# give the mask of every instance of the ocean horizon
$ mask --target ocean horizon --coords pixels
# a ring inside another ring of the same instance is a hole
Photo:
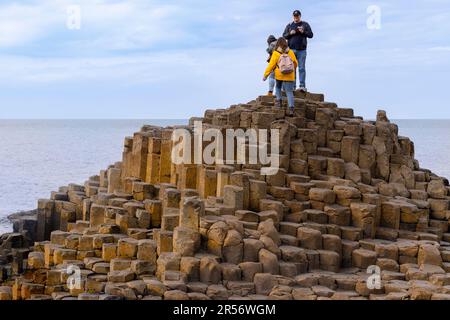
[[[187,119],[29,119],[0,119],[0,234],[11,231],[12,227],[7,218],[9,214],[35,209],[39,198],[49,198],[51,192],[70,183],[82,184],[86,180],[108,166],[122,159],[123,141],[126,136],[131,136],[144,125],[154,125],[163,126],[187,124]],[[400,119],[390,121],[399,125],[399,135],[411,138],[415,145],[416,158],[422,167],[428,169],[441,176],[450,178],[450,124],[450,119]]]
[[[82,184],[91,176],[99,174],[99,171],[122,159],[123,143],[126,136],[131,136],[144,125],[153,125],[164,126],[188,124],[187,119],[54,119],[0,119],[0,234],[11,231],[12,227],[7,218],[9,214],[36,209],[38,199],[50,197],[50,193],[65,185],[72,183]]]

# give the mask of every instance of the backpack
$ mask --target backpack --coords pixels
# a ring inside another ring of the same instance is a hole
[[[278,61],[278,67],[281,73],[284,74],[289,74],[295,71],[295,66],[294,62],[290,56],[286,53],[283,54],[282,53]]]

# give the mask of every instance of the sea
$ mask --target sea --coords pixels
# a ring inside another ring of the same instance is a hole
[[[51,191],[56,191],[59,187],[73,183],[83,184],[90,176],[97,175],[99,171],[122,159],[123,145],[125,136],[131,136],[144,125],[154,125],[163,126],[188,124],[187,120],[174,119],[154,120],[0,120],[0,234],[12,231],[12,227],[6,217],[13,213],[35,209],[37,205],[37,200],[43,198],[49,198]]]
[[[97,174],[109,165],[121,160],[122,156],[124,138],[132,135],[145,124],[164,126],[186,124],[188,120],[174,120],[163,120],[0,120],[0,234],[11,232],[12,228],[6,217],[13,213],[35,209],[39,198],[49,198],[50,192],[70,183],[77,183],[81,184],[91,176]],[[416,157],[423,168],[429,169],[441,176],[450,177],[450,120],[391,120],[399,126],[399,134],[411,138],[415,144]]]

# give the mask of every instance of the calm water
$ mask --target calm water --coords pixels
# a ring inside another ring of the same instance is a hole
[[[59,186],[66,185],[72,182],[77,183],[82,183],[90,176],[98,174],[100,170],[122,158],[123,143],[125,136],[130,136],[141,128],[142,124],[149,124],[165,126],[176,124],[186,124],[185,120],[36,120],[0,120],[0,234],[11,230],[11,226],[5,220],[5,216],[18,211],[34,209],[39,198],[48,198],[52,190],[57,190]]]
[[[393,120],[393,122],[399,125],[399,135],[411,138],[415,146],[415,158],[419,161],[422,168],[426,168],[441,176],[450,178],[450,120]]]
[[[143,124],[167,125],[187,123],[182,120],[153,120],[149,121],[141,120],[0,120],[0,233],[10,231],[11,226],[4,219],[8,214],[23,210],[35,209],[38,198],[48,198],[52,190],[57,190],[59,186],[66,185],[73,182],[82,184],[89,176],[97,174],[100,170],[121,159],[124,137],[130,135],[139,130]],[[397,120],[400,130],[400,135],[407,136],[414,140],[416,148],[416,157],[424,168],[428,168],[440,175],[450,178],[450,120]]]

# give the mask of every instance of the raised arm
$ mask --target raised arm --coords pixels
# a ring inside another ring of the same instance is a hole
[[[278,60],[275,56],[277,55],[273,54],[270,61],[268,66],[265,71],[264,76],[265,78],[269,77],[269,76],[276,67]]]
[[[288,24],[285,29],[283,33],[283,37],[286,39],[289,39],[293,36],[290,33],[291,29],[290,31],[290,24]]]

